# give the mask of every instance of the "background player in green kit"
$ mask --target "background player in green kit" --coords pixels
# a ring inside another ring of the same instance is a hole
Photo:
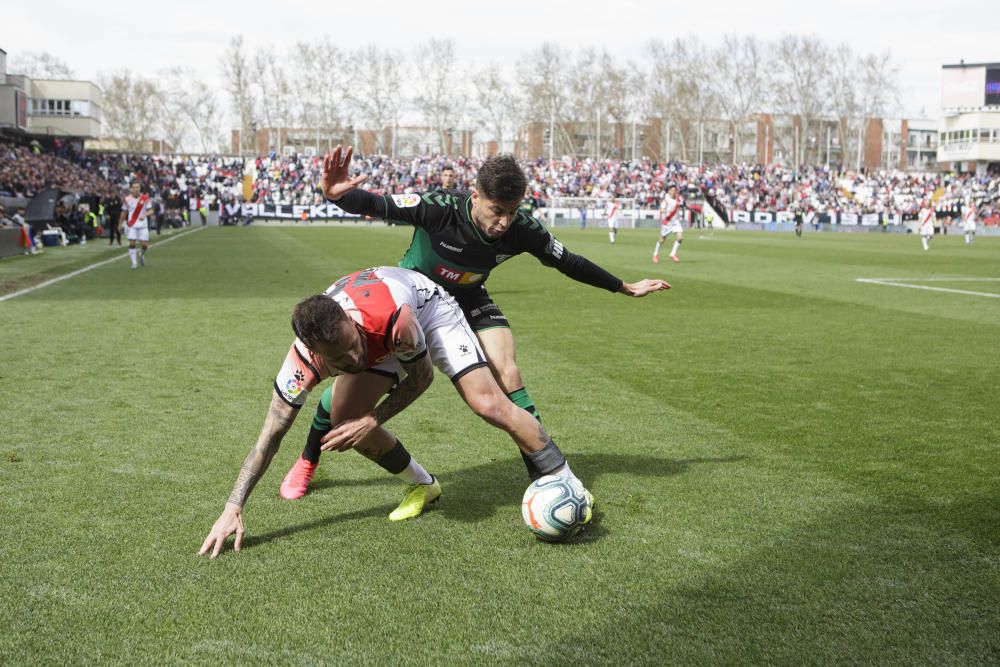
[[[507,154],[488,158],[479,170],[472,192],[429,192],[421,194],[376,195],[357,188],[368,176],[349,177],[352,149],[339,147],[325,157],[321,188],[325,197],[348,212],[415,226],[413,240],[398,266],[418,271],[446,288],[458,303],[479,340],[497,382],[513,403],[539,417],[515,362],[515,345],[508,320],[484,287],[490,272],[505,260],[527,252],[574,280],[636,298],[671,287],[663,280],[648,279],[628,284],[586,259],[569,251],[536,220],[520,209],[528,181],[515,159]],[[320,438],[330,429],[328,399],[324,393],[303,452],[281,484],[281,496],[292,500],[304,495],[319,463]],[[541,476],[528,458],[523,459],[532,479]]]

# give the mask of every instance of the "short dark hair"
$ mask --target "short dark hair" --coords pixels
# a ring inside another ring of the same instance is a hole
[[[338,326],[347,315],[344,310],[335,300],[324,294],[317,294],[304,299],[295,306],[292,316],[291,324],[296,336],[308,347],[312,349],[319,343],[335,344],[339,343]]]
[[[506,202],[519,201],[523,199],[527,188],[527,178],[512,154],[503,154],[487,158],[479,169],[476,180],[476,188],[480,196],[493,201]]]

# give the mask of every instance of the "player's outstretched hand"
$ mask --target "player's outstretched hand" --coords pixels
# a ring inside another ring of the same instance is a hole
[[[348,147],[345,152],[339,143],[332,153],[328,153],[324,156],[323,165],[323,173],[321,181],[321,189],[326,199],[336,201],[366,180],[368,176],[362,175],[351,179],[349,175],[350,162],[353,152],[353,147]]]
[[[242,541],[245,530],[242,518],[242,508],[227,502],[224,510],[213,526],[198,553],[199,557],[211,551],[210,558],[214,559],[220,554],[229,535],[235,534],[234,551],[240,551],[242,547]]]
[[[644,279],[636,283],[623,283],[620,292],[633,297],[642,297],[648,294],[656,291],[667,290],[671,288],[670,284],[662,280],[656,279]]]
[[[357,419],[347,420],[341,423],[322,437],[321,451],[344,451],[353,448],[362,442],[378,425],[373,415],[367,415]]]

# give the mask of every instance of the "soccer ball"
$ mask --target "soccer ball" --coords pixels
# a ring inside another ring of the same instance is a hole
[[[527,489],[522,499],[522,516],[526,525],[539,539],[550,542],[556,542],[566,540],[579,532],[591,511],[584,488],[579,480],[558,475],[546,475],[533,482]]]

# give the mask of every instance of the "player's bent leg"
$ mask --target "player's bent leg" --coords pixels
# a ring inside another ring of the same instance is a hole
[[[375,373],[366,372],[356,375],[341,375],[324,391],[317,408],[303,452],[282,481],[279,492],[282,498],[294,500],[305,495],[318,467],[322,437],[337,423],[346,419],[356,418],[371,412],[380,397],[389,391],[395,382],[395,378]],[[375,460],[392,446],[396,438],[380,426],[358,447],[370,453]]]

